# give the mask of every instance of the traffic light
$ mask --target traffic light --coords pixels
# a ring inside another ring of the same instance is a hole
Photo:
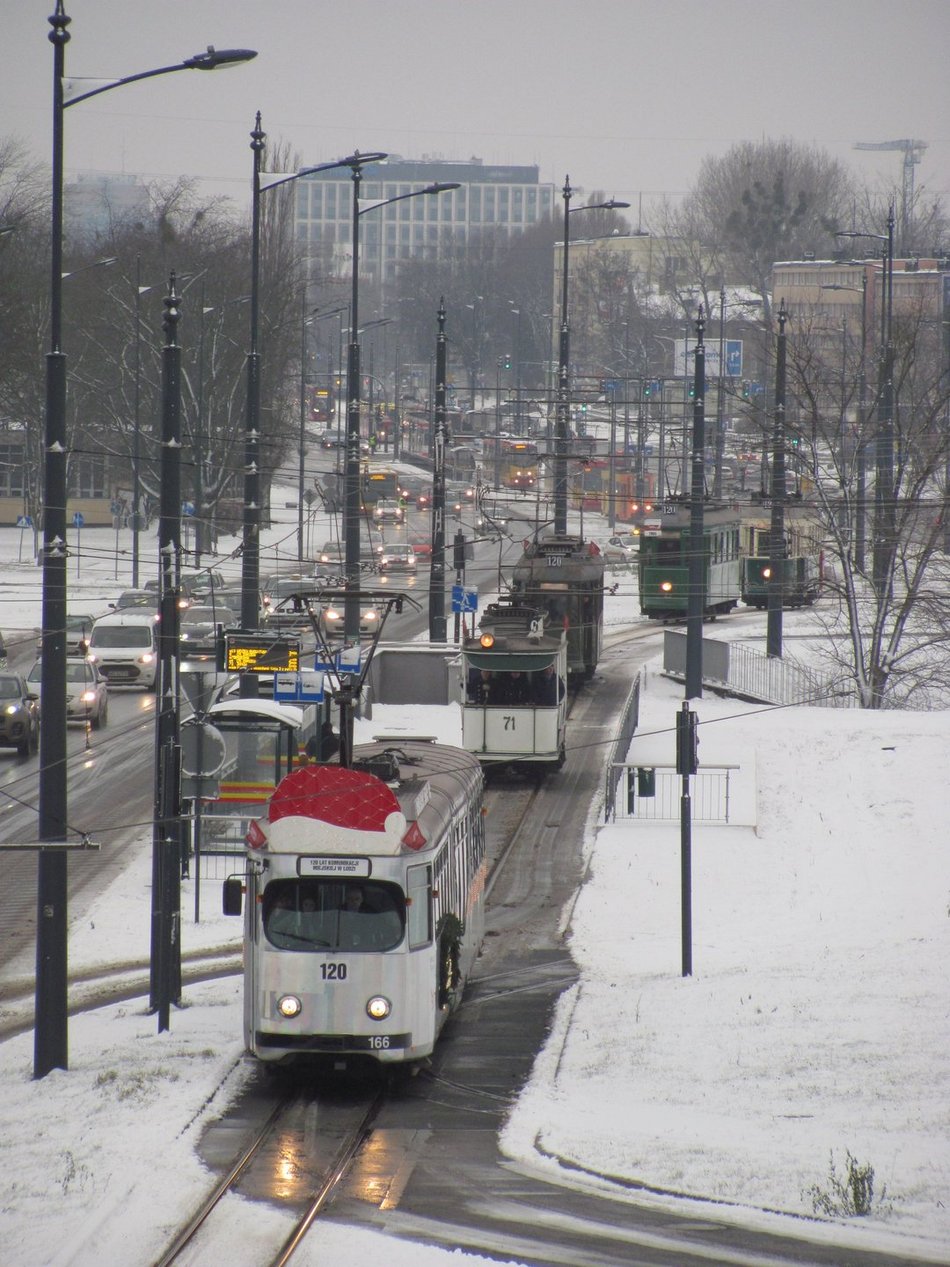
[[[650,398],[652,393],[652,382],[644,382],[642,386],[642,394],[644,399]]]
[[[691,380],[688,384],[687,392],[689,400],[694,400],[696,395],[695,382]]]
[[[510,371],[512,367],[512,359],[511,354],[507,353],[504,356],[504,370]]]
[[[750,384],[748,380],[742,380],[741,386],[742,396],[745,399],[749,399],[751,393],[750,388]]]
[[[676,716],[676,770],[679,775],[691,775],[696,773],[698,768],[698,715],[684,703]]]

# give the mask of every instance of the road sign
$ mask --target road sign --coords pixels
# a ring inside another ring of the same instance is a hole
[[[183,516],[194,516],[195,512],[195,503],[188,501],[183,501],[181,507],[181,512]]]
[[[274,699],[283,702],[295,702],[316,703],[324,700],[324,673],[318,670],[304,669],[295,672],[281,672],[274,675]]]
[[[359,672],[361,665],[361,650],[358,642],[351,646],[345,647],[333,653],[331,659],[323,658],[318,651],[315,661],[316,670],[333,671],[340,673],[352,673]]]
[[[73,516],[72,523],[75,528],[80,529],[84,526],[84,516],[82,512],[76,511]]]
[[[182,774],[195,778],[213,778],[220,772],[226,762],[226,748],[225,741],[220,731],[210,723],[201,723],[192,719],[183,723],[180,730]]]
[[[31,528],[33,525],[32,517],[28,515],[21,515],[17,517],[16,526],[21,529]]]
[[[473,613],[477,611],[477,602],[478,594],[477,589],[469,589],[457,584],[452,586],[452,611],[460,613]]]

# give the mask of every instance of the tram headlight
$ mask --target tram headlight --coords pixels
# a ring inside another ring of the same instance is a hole
[[[294,995],[284,995],[279,998],[277,1002],[277,1010],[281,1017],[288,1019],[296,1018],[302,1010],[302,1004],[300,999]]]
[[[770,567],[764,567],[761,574],[763,578],[767,580],[771,578],[772,572]]]
[[[366,1006],[367,1013],[370,1018],[377,1021],[381,1021],[388,1018],[392,1010],[392,1006],[389,1000],[385,996],[377,995],[369,999]]]
[[[485,632],[480,636],[480,645],[486,649],[491,648],[494,644],[494,636],[490,633]]]
[[[670,593],[673,588],[672,582],[668,581],[661,582],[659,587],[662,592],[666,593]]]

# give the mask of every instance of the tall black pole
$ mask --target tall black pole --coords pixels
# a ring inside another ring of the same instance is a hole
[[[169,1029],[169,1008],[180,995],[180,758],[178,709],[180,548],[181,544],[181,351],[176,334],[181,313],[173,273],[165,301],[162,400],[161,483],[159,531],[160,590],[156,718],[155,810],[153,832],[150,1008],[158,1013],[159,1032]]]
[[[724,285],[720,290],[719,335],[719,357],[716,426],[714,449],[714,461],[713,498],[717,499],[721,498],[724,454],[724,389],[725,367],[725,312],[726,302]]]
[[[361,166],[357,163],[351,168],[353,193],[352,202],[351,245],[352,266],[349,339],[347,369],[347,393],[344,520],[345,576],[344,637],[347,642],[356,642],[359,637],[360,597],[360,487],[361,361],[359,338],[358,292],[359,288],[359,199],[362,176]]]
[[[686,662],[685,695],[687,699],[702,697],[702,643],[704,596],[704,525],[705,381],[704,314],[701,304],[696,321],[696,336],[689,535]]]
[[[307,293],[305,284],[301,294],[300,392],[299,411],[298,459],[297,555],[298,562],[302,563],[304,556],[304,509],[307,401]]]
[[[873,584],[880,602],[890,596],[892,560],[895,542],[896,514],[894,486],[894,359],[892,316],[894,236],[894,208],[892,204],[888,214],[883,283],[884,287],[882,310],[883,339],[881,369],[881,384],[876,453],[874,546],[873,551]]]
[[[67,564],[66,527],[66,360],[62,348],[62,281],[65,46],[70,37],[62,0],[58,0],[48,37],[54,48],[51,220],[50,349],[47,359],[44,474],[41,711],[38,829],[40,842],[65,842],[67,827],[66,720],[66,586]],[[42,1078],[54,1068],[68,1068],[67,1011],[67,855],[65,849],[39,850],[37,880],[36,1010],[34,1037],[34,1078]]]
[[[781,658],[782,652],[785,540],[786,460],[786,437],[787,313],[783,299],[779,308],[775,380],[775,405],[773,429],[770,532],[769,541],[769,574],[767,588],[767,633],[766,648],[768,656]]]
[[[863,573],[865,566],[866,538],[866,417],[865,413],[867,384],[866,378],[867,330],[867,267],[862,269],[862,301],[861,342],[859,366],[859,395],[857,415],[856,472],[856,487],[854,565],[858,573]]]
[[[431,530],[432,542],[429,599],[429,641],[445,643],[447,636],[445,605],[445,454],[446,432],[446,373],[447,351],[445,328],[446,313],[444,299],[440,299],[436,356],[435,383],[435,412],[433,458],[433,491],[431,515]]]
[[[570,201],[573,193],[567,175],[562,192],[564,206],[563,217],[561,315],[559,342],[554,465],[554,529],[556,535],[565,535],[567,530],[567,459],[570,403],[569,398],[569,331],[568,308],[570,214]]]
[[[260,395],[259,314],[261,163],[266,137],[261,127],[261,114],[259,110],[256,115],[255,126],[250,135],[253,157],[250,313],[250,342],[247,363],[244,463],[242,557],[241,628],[247,631],[256,629],[259,623],[261,491],[260,468]],[[241,675],[240,692],[242,697],[253,698],[257,696],[257,678],[252,672]]]

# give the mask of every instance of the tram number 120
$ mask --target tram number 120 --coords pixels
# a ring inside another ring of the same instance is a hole
[[[330,962],[321,964],[321,975],[324,980],[345,980],[347,975],[347,965],[344,963],[334,963]]]

